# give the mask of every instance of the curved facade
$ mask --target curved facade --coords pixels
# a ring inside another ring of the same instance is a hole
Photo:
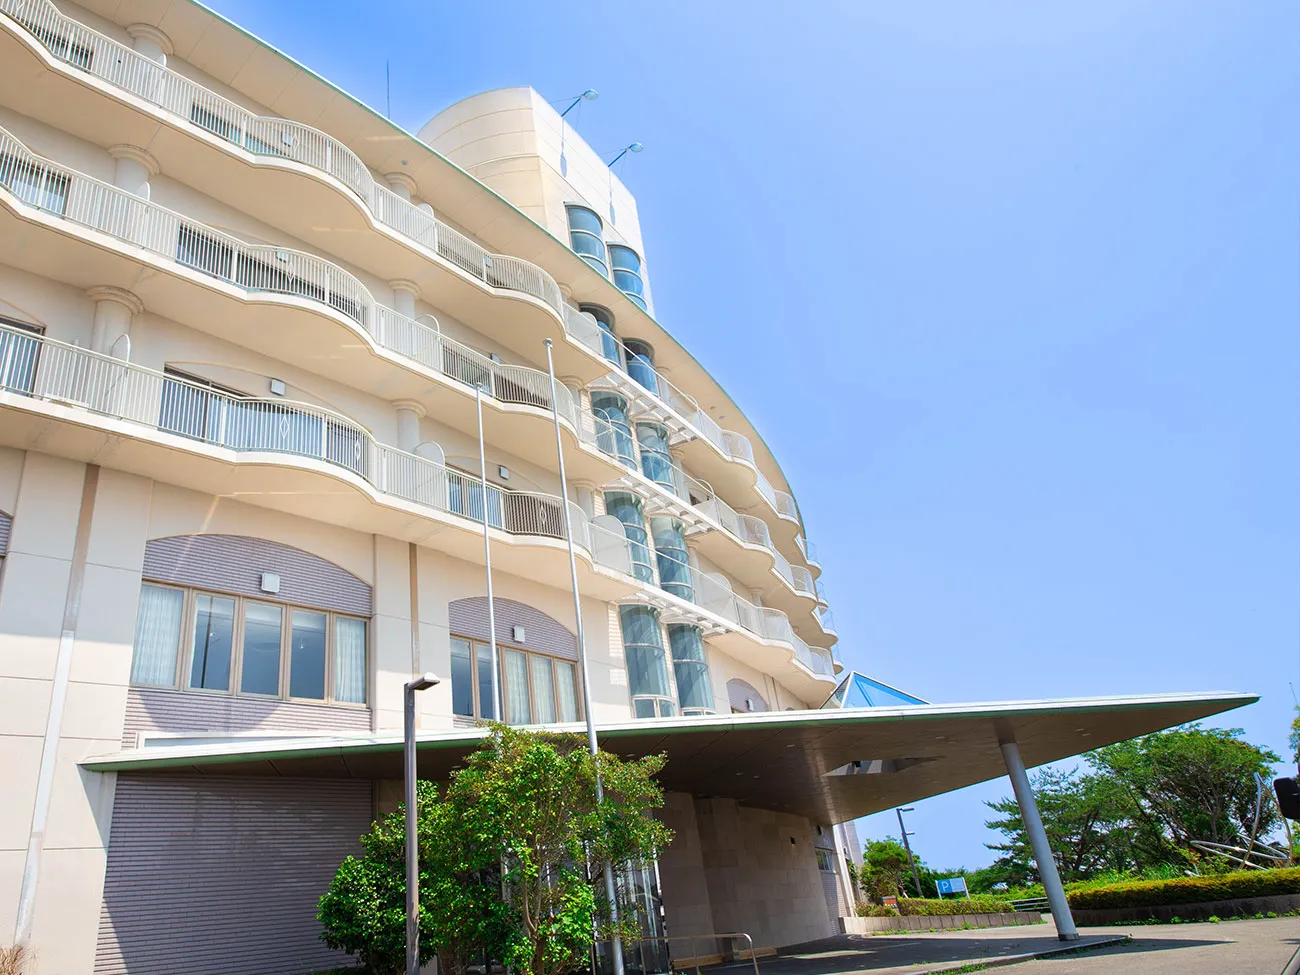
[[[105,752],[249,736],[400,732],[402,682],[430,670],[444,679],[419,699],[421,730],[447,733],[483,717],[541,725],[580,720],[585,689],[596,721],[709,715],[736,709],[736,686],[750,688],[743,710],[819,709],[842,670],[802,517],[776,460],[724,391],[657,320],[635,200],[580,137],[530,88],[484,93],[439,113],[416,139],[200,6],[0,0],[0,512],[0,705],[18,809],[0,852],[0,923],[35,945],[49,971],[152,972],[169,963],[133,953],[143,915],[163,909],[116,882],[126,871],[108,838],[147,830],[148,788],[76,766]],[[205,795],[221,810],[257,808],[258,786],[237,776],[207,785],[189,780],[156,801]],[[576,659],[565,524],[576,548],[588,687]],[[491,546],[497,611],[496,677],[486,624],[484,532]],[[558,415],[569,483],[561,484],[551,411]],[[193,955],[190,971],[235,971]],[[374,783],[374,811],[385,809],[387,784]],[[553,343],[556,382],[547,374],[546,342]],[[486,471],[479,467],[480,404]]]

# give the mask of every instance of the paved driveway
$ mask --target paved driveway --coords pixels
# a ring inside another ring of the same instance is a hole
[[[1129,934],[1133,941],[1121,946],[1097,948],[1082,953],[1024,961],[1002,969],[1010,975],[1279,975],[1300,942],[1300,917],[1265,920],[1173,925],[1082,929],[1082,945]],[[1009,957],[1064,947],[1049,924],[1027,927],[870,937],[846,935],[785,949],[781,956],[760,960],[760,975],[849,975],[854,972],[875,975],[925,975],[973,963],[1005,962]],[[710,969],[710,975],[753,975],[750,964],[733,964]]]

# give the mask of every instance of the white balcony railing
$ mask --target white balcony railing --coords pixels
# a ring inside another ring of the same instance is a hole
[[[558,285],[546,271],[522,259],[492,253],[375,180],[365,164],[342,142],[312,127],[289,120],[258,115],[63,14],[48,0],[0,0],[0,11],[18,23],[54,57],[158,107],[253,154],[293,161],[330,175],[354,192],[380,222],[492,287],[521,292],[541,300],[562,315],[564,302]]]
[[[481,523],[485,498],[479,479],[425,458],[378,443],[364,428],[337,413],[303,403],[240,397],[15,328],[0,325],[0,390],[67,405],[229,450],[268,452],[306,457],[342,467],[364,479],[380,492]],[[489,523],[510,535],[564,538],[563,500],[541,493],[506,491],[490,484],[486,500]],[[626,539],[614,545],[607,539],[594,549],[590,522],[580,507],[569,502],[575,542],[601,564],[630,575],[630,548]]]
[[[0,127],[0,185],[30,207],[96,231],[180,265],[237,286],[250,293],[282,294],[307,299],[341,313],[367,331],[378,345],[470,386],[482,386],[487,394],[505,402],[551,409],[549,375],[525,366],[503,364],[441,334],[436,325],[411,319],[377,302],[361,282],[343,269],[314,255],[286,248],[248,243],[30,152],[9,133]],[[611,453],[613,438],[607,422],[582,409],[568,387],[558,386],[558,411],[583,441]]]

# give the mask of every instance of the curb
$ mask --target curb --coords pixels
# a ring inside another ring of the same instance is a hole
[[[976,959],[946,963],[944,967],[932,968],[920,968],[907,972],[906,975],[942,975],[949,972],[965,970],[977,971],[981,969],[1008,966],[1032,960],[1085,952],[1126,943],[1132,940],[1128,935],[1104,938],[1082,946],[1065,944],[1045,950],[990,958],[986,960]]]

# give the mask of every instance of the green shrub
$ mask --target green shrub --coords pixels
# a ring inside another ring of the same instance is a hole
[[[1007,901],[990,896],[980,895],[969,899],[961,898],[941,899],[899,898],[898,909],[901,914],[907,916],[927,916],[1008,913],[1014,910]]]
[[[1067,898],[1071,907],[1082,909],[1099,909],[1188,904],[1230,899],[1300,894],[1300,867],[1271,870],[1245,871],[1202,877],[1185,877],[1168,880],[1123,882],[1089,889],[1069,891]]]
[[[865,904],[860,906],[859,915],[867,917],[897,917],[901,915],[896,908],[881,905],[871,904]]]

